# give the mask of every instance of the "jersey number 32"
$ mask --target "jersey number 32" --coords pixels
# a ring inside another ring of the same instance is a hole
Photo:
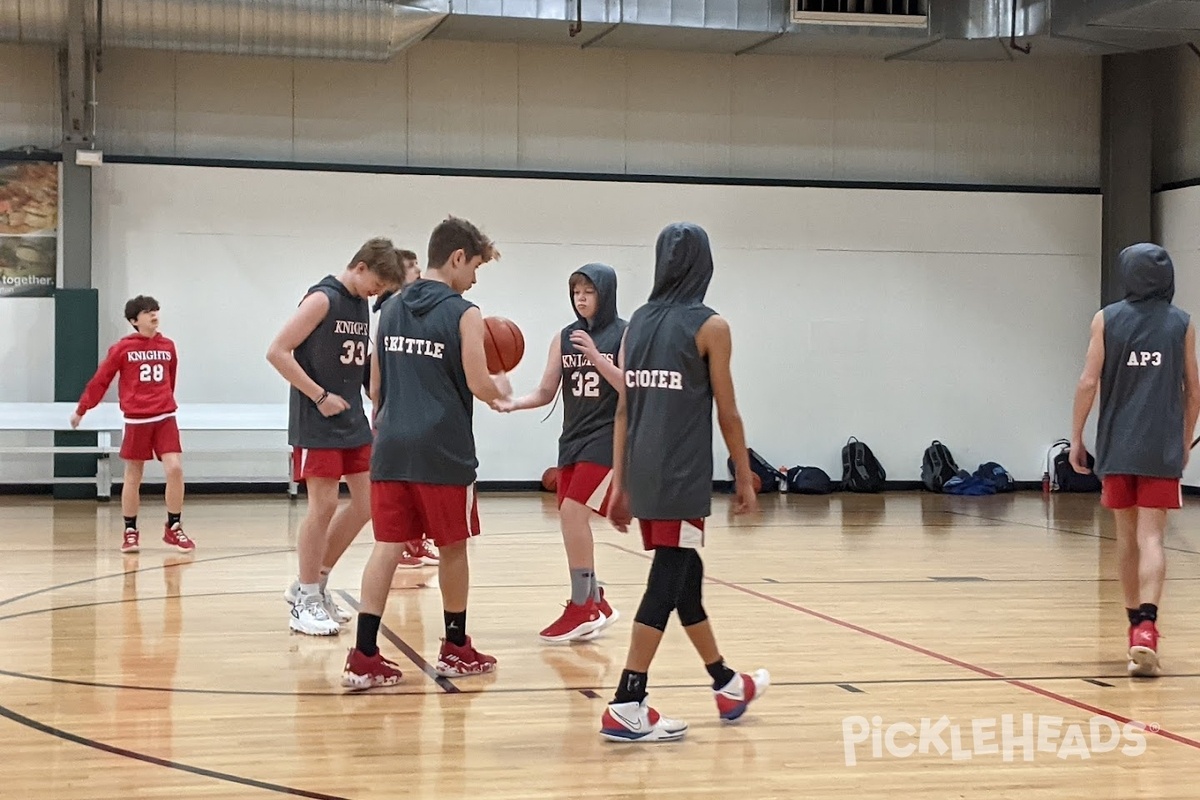
[[[575,371],[572,376],[574,385],[572,388],[572,394],[577,397],[599,397],[599,382],[600,376],[598,372],[587,372]]]

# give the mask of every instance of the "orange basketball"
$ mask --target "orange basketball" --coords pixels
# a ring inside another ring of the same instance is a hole
[[[557,492],[557,487],[558,469],[555,467],[549,467],[543,473],[541,481],[542,487],[548,492]]]
[[[485,329],[484,345],[489,374],[512,371],[520,362],[524,353],[524,338],[522,332],[511,320],[497,316],[484,317]]]
[[[762,489],[762,483],[761,479],[757,473],[752,473],[752,485],[755,493],[760,493]]]

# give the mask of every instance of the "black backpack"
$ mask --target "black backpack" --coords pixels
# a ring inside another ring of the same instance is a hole
[[[886,471],[867,445],[851,436],[842,450],[843,473],[840,487],[846,491],[862,493],[877,493],[883,490],[886,482]]]
[[[796,466],[789,469],[786,474],[787,492],[797,494],[823,495],[832,493],[834,489],[832,482],[828,474],[819,467],[807,466]]]
[[[786,475],[751,448],[748,448],[748,452],[751,471],[759,477],[761,482],[760,494],[773,493],[779,491],[780,480],[786,480]],[[733,460],[731,457],[726,461],[731,479],[735,479],[735,469]]]
[[[945,483],[956,476],[959,472],[959,468],[948,448],[938,440],[934,440],[924,453],[922,461],[921,474],[921,479],[926,491],[941,493]]]
[[[1060,439],[1053,444],[1048,452],[1047,469],[1052,478],[1052,490],[1070,493],[1093,493],[1101,491],[1101,480],[1094,474],[1080,474],[1070,465],[1070,440]],[[1086,463],[1089,469],[1094,469],[1095,460],[1091,453],[1087,453]],[[1058,448],[1058,454],[1053,453]]]

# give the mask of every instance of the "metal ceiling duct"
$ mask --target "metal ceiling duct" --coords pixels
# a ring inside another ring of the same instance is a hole
[[[99,4],[90,3],[89,36],[94,40],[96,6],[102,9],[102,44],[104,48],[119,47],[227,54],[384,61],[429,33],[449,13],[449,0],[415,0],[403,3],[386,0],[100,0]],[[66,41],[67,0],[0,0],[0,40],[37,44],[58,44]]]
[[[894,7],[895,0],[407,0],[97,0],[103,10],[103,46],[234,54],[355,60],[385,60],[422,38],[536,43],[611,48],[664,49],[703,52],[855,56],[939,60],[1010,59],[1032,42],[1035,55],[1091,55],[1153,49],[1183,44],[1200,28],[1200,0],[905,0],[904,6],[922,6],[924,13],[905,19],[878,14],[878,9]],[[65,42],[67,0],[0,0],[0,41],[59,43]]]

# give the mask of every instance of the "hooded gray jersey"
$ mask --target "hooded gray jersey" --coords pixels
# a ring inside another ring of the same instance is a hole
[[[293,352],[296,361],[309,377],[329,392],[343,397],[349,405],[349,409],[330,417],[323,416],[315,403],[293,386],[290,391],[288,443],[293,446],[314,449],[348,449],[370,444],[373,436],[363,406],[363,376],[368,367],[367,357],[369,340],[369,309],[367,300],[353,296],[345,286],[333,276],[328,276],[307,291],[305,297],[317,291],[325,294],[329,301],[328,313],[312,332]]]
[[[713,476],[712,419],[713,398],[707,361],[700,356],[695,339],[701,325],[716,312],[702,303],[714,270],[707,234],[698,226],[682,223],[669,226],[658,236],[654,285],[649,301],[632,315],[626,332],[624,369],[626,393],[627,429],[624,482],[633,516],[648,520],[697,519],[710,515]]]
[[[563,403],[563,428],[559,441],[558,467],[563,467],[584,461],[612,467],[614,421],[618,400],[618,392],[570,341],[571,334],[577,330],[587,331],[599,352],[615,364],[627,322],[617,316],[616,294],[617,282],[615,269],[603,264],[588,264],[576,271],[591,280],[597,291],[597,311],[590,323],[577,314],[577,321],[560,332]]]
[[[1124,299],[1103,308],[1104,330],[1104,363],[1100,380],[1095,472],[1101,476],[1122,474],[1180,479],[1183,470],[1184,440],[1185,339],[1191,316],[1172,304],[1174,293],[1174,267],[1167,252],[1154,244],[1137,244],[1122,250],[1117,262],[1127,291]]]
[[[371,463],[371,480],[470,486],[475,481],[478,464],[473,433],[474,398],[469,389],[462,363],[460,324],[463,313],[475,306],[444,283],[421,278],[381,306],[376,345],[381,375],[380,393]]]

